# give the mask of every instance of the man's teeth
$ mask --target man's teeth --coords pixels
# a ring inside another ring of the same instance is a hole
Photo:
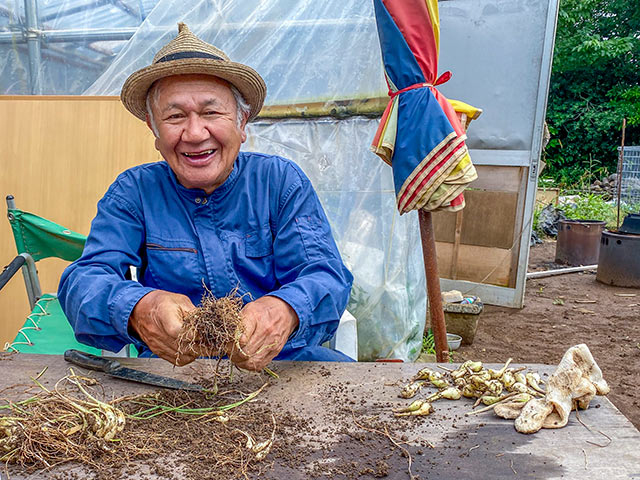
[[[201,152],[191,153],[184,152],[183,155],[190,157],[203,156],[212,154],[216,150],[212,149],[209,149],[211,150],[206,150]]]

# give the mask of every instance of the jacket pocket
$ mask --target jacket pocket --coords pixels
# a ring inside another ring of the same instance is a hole
[[[173,292],[189,294],[192,289],[201,289],[203,274],[203,268],[200,264],[197,245],[193,242],[186,240],[179,240],[149,239],[146,243],[146,251],[147,263],[145,271],[145,284]]]
[[[234,267],[245,288],[249,291],[256,292],[269,292],[277,288],[277,282],[274,269],[273,238],[269,228],[251,231],[244,236],[244,256],[240,255],[235,263]]]
[[[198,254],[197,249],[189,247],[169,247],[165,246],[155,243],[147,243],[146,245],[147,249],[152,250],[168,251],[179,252],[184,252]]]
[[[273,241],[270,230],[257,230],[259,231],[254,231],[247,234],[245,240],[245,255],[250,258],[258,258],[267,256],[273,254]]]

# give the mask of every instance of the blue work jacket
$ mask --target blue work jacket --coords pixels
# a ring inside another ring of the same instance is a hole
[[[80,342],[111,351],[119,351],[125,344],[134,343],[144,357],[150,354],[147,346],[128,332],[128,321],[133,308],[142,297],[155,288],[187,295],[196,306],[200,303],[205,286],[217,297],[225,296],[237,287],[245,302],[267,295],[279,297],[295,310],[299,318],[299,327],[289,339],[280,356],[289,357],[298,349],[319,345],[333,336],[347,303],[353,278],[343,263],[332,236],[328,221],[310,182],[298,166],[284,158],[240,151],[229,178],[210,195],[199,189],[188,189],[179,184],[168,164],[164,161],[134,167],[121,174],[100,201],[82,256],[63,271],[58,293],[61,304]],[[139,269],[138,282],[127,279],[130,265]]]

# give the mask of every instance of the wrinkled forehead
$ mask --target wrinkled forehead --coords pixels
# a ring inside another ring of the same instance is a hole
[[[193,89],[209,92],[212,96],[221,97],[233,98],[230,82],[215,76],[200,74],[183,74],[164,77],[154,82],[149,89],[147,94],[156,104],[167,97],[173,95]]]

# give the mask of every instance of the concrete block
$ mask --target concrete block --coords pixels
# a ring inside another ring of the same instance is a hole
[[[448,333],[452,333],[462,336],[462,345],[469,345],[473,343],[477,329],[480,316],[483,310],[483,305],[478,299],[473,304],[443,303],[443,308],[445,317],[446,329]]]

